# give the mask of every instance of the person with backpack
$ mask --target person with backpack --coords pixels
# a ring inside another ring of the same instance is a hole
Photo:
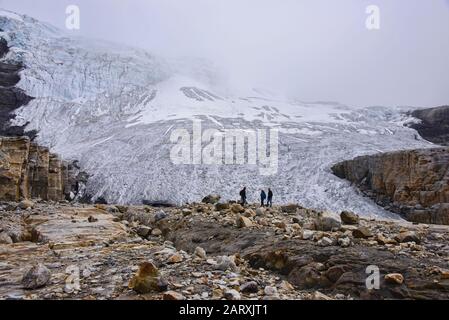
[[[265,205],[265,203],[264,203],[267,197],[265,191],[263,190],[261,190],[261,196],[260,194],[261,198],[261,206],[264,207]]]
[[[271,189],[269,187],[268,191],[267,206],[272,207],[272,203],[273,193]]]
[[[240,191],[241,203],[243,205],[245,205],[247,202],[246,191],[246,187],[245,187]]]

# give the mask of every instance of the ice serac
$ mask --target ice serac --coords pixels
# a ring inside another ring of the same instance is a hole
[[[410,221],[422,223],[449,224],[449,148],[433,148],[435,149],[414,150],[380,154],[360,157],[337,164],[332,169],[337,176],[348,180],[354,183],[367,195],[373,198],[376,202],[390,210],[400,213]]]

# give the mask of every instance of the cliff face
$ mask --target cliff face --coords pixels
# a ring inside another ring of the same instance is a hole
[[[42,147],[30,141],[29,137],[0,137],[0,200],[13,201],[17,201],[22,199],[37,198],[56,201],[67,199],[72,201],[80,191],[80,184],[82,180],[76,166],[60,160],[58,156],[49,152],[48,148]]]
[[[417,110],[412,112],[412,116],[421,120],[421,123],[417,124],[412,124],[411,127],[417,130],[423,138],[434,143],[446,146],[449,146],[449,106],[443,106],[441,107],[433,108],[421,110]]]
[[[332,170],[336,176],[346,179],[356,184],[363,192],[374,200],[380,205],[390,210],[401,214],[407,219],[414,222],[440,224],[449,224],[449,148],[438,148],[418,150],[404,151],[359,157],[352,160],[342,162],[332,167]]]

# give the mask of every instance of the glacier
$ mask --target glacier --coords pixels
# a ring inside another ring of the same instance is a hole
[[[68,159],[78,160],[82,168],[91,175],[86,189],[94,199],[102,197],[111,203],[126,204],[139,204],[143,201],[166,201],[176,204],[199,201],[207,194],[218,193],[226,200],[236,200],[241,186],[248,186],[248,201],[258,202],[259,189],[270,187],[274,192],[274,203],[296,202],[308,207],[332,211],[351,210],[364,216],[398,218],[395,214],[386,211],[364,196],[346,181],[341,180],[332,174],[330,167],[337,162],[363,155],[397,150],[433,147],[431,143],[422,139],[414,130],[403,125],[414,120],[407,113],[411,108],[401,107],[372,107],[358,108],[331,102],[307,102],[278,95],[262,89],[253,89],[237,93],[227,87],[225,78],[211,63],[199,59],[171,60],[156,56],[144,50],[98,40],[76,37],[31,17],[0,10],[0,38],[7,40],[10,50],[4,60],[25,65],[18,86],[35,99],[15,112],[14,126],[27,124],[26,129],[38,131],[37,141]],[[262,176],[255,165],[174,165],[170,159],[170,133],[176,129],[191,129],[193,120],[202,120],[202,127],[220,130],[275,128],[279,130],[279,168],[276,175]]]

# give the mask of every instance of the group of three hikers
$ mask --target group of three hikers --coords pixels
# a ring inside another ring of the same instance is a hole
[[[265,200],[267,200],[266,205],[267,206],[272,207],[273,192],[269,187],[268,192],[268,197],[264,190],[261,190],[260,198],[261,200],[261,206],[264,207],[265,205]],[[246,188],[245,186],[240,192],[241,202],[242,206],[243,205],[247,203]]]

